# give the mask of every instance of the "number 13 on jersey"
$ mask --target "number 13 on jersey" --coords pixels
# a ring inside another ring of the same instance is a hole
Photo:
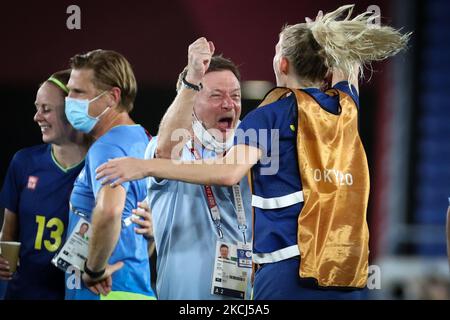
[[[60,246],[62,241],[62,237],[64,230],[64,224],[60,219],[55,217],[50,219],[46,223],[46,216],[36,215],[36,222],[38,226],[37,231],[34,248],[37,250],[42,250],[42,241],[44,244],[45,249],[51,252],[55,252]],[[50,240],[45,240],[43,241],[43,237],[45,228],[52,229],[50,235]]]

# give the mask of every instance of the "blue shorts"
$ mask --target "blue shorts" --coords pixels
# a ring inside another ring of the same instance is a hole
[[[300,261],[298,257],[297,257],[273,263],[268,263],[261,266],[255,273],[254,286],[254,300],[359,300],[365,298],[366,289],[331,289],[318,287],[314,279],[301,279],[298,274]]]

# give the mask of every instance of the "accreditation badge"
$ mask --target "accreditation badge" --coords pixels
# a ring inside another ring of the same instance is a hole
[[[69,267],[71,266],[83,272],[85,260],[87,259],[88,253],[89,237],[90,239],[92,231],[91,225],[88,221],[83,218],[80,218],[65,244],[52,260],[52,263],[57,267],[66,272]]]
[[[221,241],[217,241],[213,277],[212,281],[211,294],[220,295],[241,299],[245,299],[247,287],[248,287],[248,280],[251,273],[251,254],[250,257],[250,268],[247,267],[249,261],[243,258],[240,262],[238,257],[239,253],[239,250],[237,245]],[[243,253],[246,257],[246,253],[240,252]]]
[[[237,257],[238,267],[243,268],[252,268],[252,243],[250,242],[246,243],[240,242],[238,242],[237,247]]]

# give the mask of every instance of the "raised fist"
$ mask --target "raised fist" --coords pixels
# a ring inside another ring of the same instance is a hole
[[[186,77],[187,81],[194,84],[198,84],[200,83],[208,68],[215,49],[213,42],[209,41],[208,42],[206,38],[202,37],[193,42],[189,47],[188,52],[188,69]]]

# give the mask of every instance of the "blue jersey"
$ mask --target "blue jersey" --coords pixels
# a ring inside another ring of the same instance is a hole
[[[302,197],[298,197],[302,188],[298,165],[296,143],[297,136],[295,128],[297,124],[297,105],[296,98],[292,95],[285,98],[252,111],[241,122],[238,129],[248,133],[255,129],[257,134],[247,134],[241,138],[236,133],[235,144],[246,144],[262,149],[264,156],[252,169],[253,182],[254,186],[252,200],[252,204],[255,208],[254,227],[254,262],[263,263],[258,261],[258,254],[272,253],[287,248],[297,248],[297,237],[298,217],[303,206]],[[303,90],[314,98],[324,109],[332,113],[338,114],[339,96],[330,96],[315,88],[308,88]],[[355,87],[350,90],[348,82],[344,81],[335,85],[334,88],[349,94],[358,106],[358,98]],[[271,203],[280,203],[289,198],[295,199],[285,206],[272,206]],[[299,201],[294,201],[297,197]]]
[[[64,299],[64,274],[50,263],[52,258],[61,245],[64,238],[68,219],[69,203],[69,198],[74,181],[85,164],[81,163],[69,169],[64,169],[58,164],[53,156],[50,145],[40,145],[24,149],[16,153],[10,164],[0,197],[0,206],[4,207],[17,214],[19,225],[19,239],[21,243],[20,256],[20,265],[15,274],[13,280],[9,282],[6,297],[8,299]]]
[[[143,158],[149,139],[144,129],[138,125],[124,125],[114,127],[96,141],[88,151],[84,168],[77,179],[70,199],[71,207],[69,219],[69,235],[82,217],[91,222],[91,217],[99,191],[102,187],[101,181],[95,179],[97,167],[111,159],[121,157],[127,157]],[[105,298],[143,299],[154,297],[150,282],[150,275],[149,258],[147,248],[147,241],[143,235],[136,234],[134,229],[137,225],[125,223],[131,217],[133,209],[137,208],[137,202],[146,199],[146,184],[144,180],[123,183],[122,187],[126,190],[126,197],[124,210],[122,214],[122,226],[119,239],[108,263],[113,264],[120,261],[124,262],[124,267],[112,275],[113,282],[112,293]],[[95,300],[103,298],[94,294],[81,283],[81,288],[72,288],[66,287],[66,299],[72,299]]]
[[[216,300],[231,299],[225,296],[211,294],[211,285],[213,276],[216,245],[218,239],[216,226],[211,217],[206,198],[204,186],[173,180],[163,180],[150,177],[148,181],[149,190],[148,194],[150,207],[152,208],[155,242],[158,256],[157,267],[158,274],[156,286],[159,300]],[[211,186],[212,190],[216,200],[220,213],[221,228],[223,232],[223,241],[234,244],[238,241],[244,242],[243,233],[238,226],[232,187]],[[246,229],[245,234],[247,240],[252,239],[251,220],[250,190],[246,176],[241,180],[240,185],[247,224],[250,227]],[[196,148],[203,159],[209,159],[217,157],[215,153],[196,144]],[[154,158],[157,145],[157,136],[148,145],[145,158]],[[189,148],[185,146],[182,150],[181,161],[194,160],[195,158]],[[250,296],[250,289],[248,289],[248,299]]]

